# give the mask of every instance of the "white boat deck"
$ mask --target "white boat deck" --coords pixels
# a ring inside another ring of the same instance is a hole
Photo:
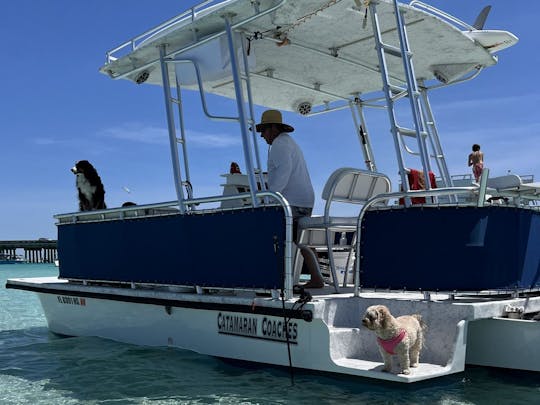
[[[382,370],[383,366],[381,362],[347,358],[342,358],[335,361],[336,365],[345,368],[353,370],[363,370],[362,374],[360,371],[357,375],[384,380],[409,383],[442,376],[450,374],[451,367],[447,366],[442,366],[434,364],[420,363],[417,368],[413,368],[410,375],[389,373]]]
[[[178,300],[188,299],[189,301],[232,302],[240,304],[251,303],[255,300],[269,306],[281,306],[280,299],[273,298],[268,294],[258,294],[254,292],[241,290],[222,290],[208,289],[202,294],[197,294],[195,287],[167,285],[137,285],[130,286],[125,284],[121,287],[112,283],[94,284],[75,283],[56,277],[37,277],[35,278],[15,278],[9,279],[9,284],[23,287],[40,288],[70,292],[95,292],[125,296],[155,297]],[[426,294],[422,292],[394,291],[385,290],[362,290],[358,299],[372,301],[381,301],[427,303],[470,309],[471,320],[503,316],[505,306],[524,307],[527,312],[540,312],[540,296],[514,298],[499,291],[488,291],[477,293],[458,293],[431,292],[426,300]],[[327,285],[323,288],[311,289],[306,289],[312,296],[312,303],[327,301],[347,300],[354,299],[353,286],[341,288],[339,294],[335,293],[332,286]],[[298,298],[297,294],[290,302],[295,302]]]

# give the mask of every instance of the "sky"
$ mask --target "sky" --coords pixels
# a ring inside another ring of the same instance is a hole
[[[69,170],[77,160],[87,159],[93,163],[104,182],[108,207],[118,207],[126,200],[144,204],[175,200],[175,195],[162,91],[159,86],[139,86],[124,80],[114,81],[97,71],[105,60],[106,51],[195,5],[198,1],[154,0],[150,3],[124,0],[20,0],[4,3],[0,23],[0,34],[4,41],[1,52],[0,145],[0,240],[56,238],[55,214],[78,211],[78,203],[74,176]],[[493,5],[485,29],[507,29],[519,38],[518,45],[500,52],[498,65],[484,70],[475,80],[432,92],[430,99],[451,174],[469,174],[466,158],[473,143],[480,143],[492,176],[514,173],[533,176],[540,182],[540,95],[537,84],[540,53],[539,0],[426,0],[430,4],[472,24],[480,10],[487,4]],[[307,118],[289,113],[284,114],[284,121],[296,127],[295,138],[303,150],[310,172],[316,195],[315,214],[323,212],[323,203],[320,197],[325,181],[334,169],[347,166],[364,168],[363,157],[355,135],[350,112],[344,112]],[[221,194],[222,174],[228,172],[231,160],[245,168],[238,127],[228,124],[217,125],[203,119],[195,92],[183,96],[190,121],[186,123],[191,175],[196,197]],[[378,170],[389,175],[396,190],[398,178],[386,114],[366,112]],[[210,100],[215,110],[231,108],[231,101],[215,97]],[[261,157],[265,161],[267,146],[260,140]],[[256,107],[257,117],[264,109]]]

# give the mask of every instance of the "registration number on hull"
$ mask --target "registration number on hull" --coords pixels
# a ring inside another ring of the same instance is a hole
[[[86,306],[86,300],[87,299],[78,297],[70,296],[57,296],[57,299],[60,304],[75,305],[82,306]]]

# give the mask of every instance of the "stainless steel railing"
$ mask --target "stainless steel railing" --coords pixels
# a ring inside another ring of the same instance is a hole
[[[178,208],[178,201],[172,201],[160,203],[123,207],[83,212],[60,214],[54,216],[59,226],[76,223],[97,222],[135,218],[140,218],[164,215],[180,214]],[[293,274],[292,261],[293,257],[292,250],[292,228],[293,220],[291,208],[289,202],[279,193],[268,191],[262,191],[255,194],[257,198],[263,200],[268,197],[284,208],[286,229],[285,236],[284,264],[285,270],[285,276],[284,291],[285,299],[291,299],[293,296]],[[251,193],[243,193],[241,194],[226,196],[214,196],[185,200],[183,204],[190,205],[205,204],[237,200],[247,200],[251,199]],[[240,208],[213,208],[213,209],[198,211],[187,211],[184,215],[197,215],[201,213],[215,211],[232,211]],[[137,211],[142,215],[136,215]]]
[[[463,194],[473,194],[479,191],[479,187],[450,187],[446,188],[443,188],[427,190],[423,190],[403,192],[397,192],[380,194],[367,201],[360,211],[357,221],[357,233],[355,250],[356,252],[355,273],[354,282],[354,296],[358,297],[359,295],[360,280],[361,244],[361,234],[362,230],[361,225],[367,211],[375,204],[393,199],[421,197],[436,197]]]

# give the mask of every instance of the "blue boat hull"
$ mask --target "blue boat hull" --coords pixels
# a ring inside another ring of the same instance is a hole
[[[263,208],[183,215],[178,214],[157,217],[68,224],[58,226],[58,252],[60,264],[60,278],[124,282],[170,284],[174,285],[272,289],[283,287],[284,278],[285,216],[282,208],[269,207]]]
[[[531,288],[539,287],[540,265],[540,213],[531,210],[508,207],[469,207],[416,207],[405,209],[370,211],[363,222],[361,240],[361,286],[368,288],[384,288],[413,290],[474,291],[493,289]]]

